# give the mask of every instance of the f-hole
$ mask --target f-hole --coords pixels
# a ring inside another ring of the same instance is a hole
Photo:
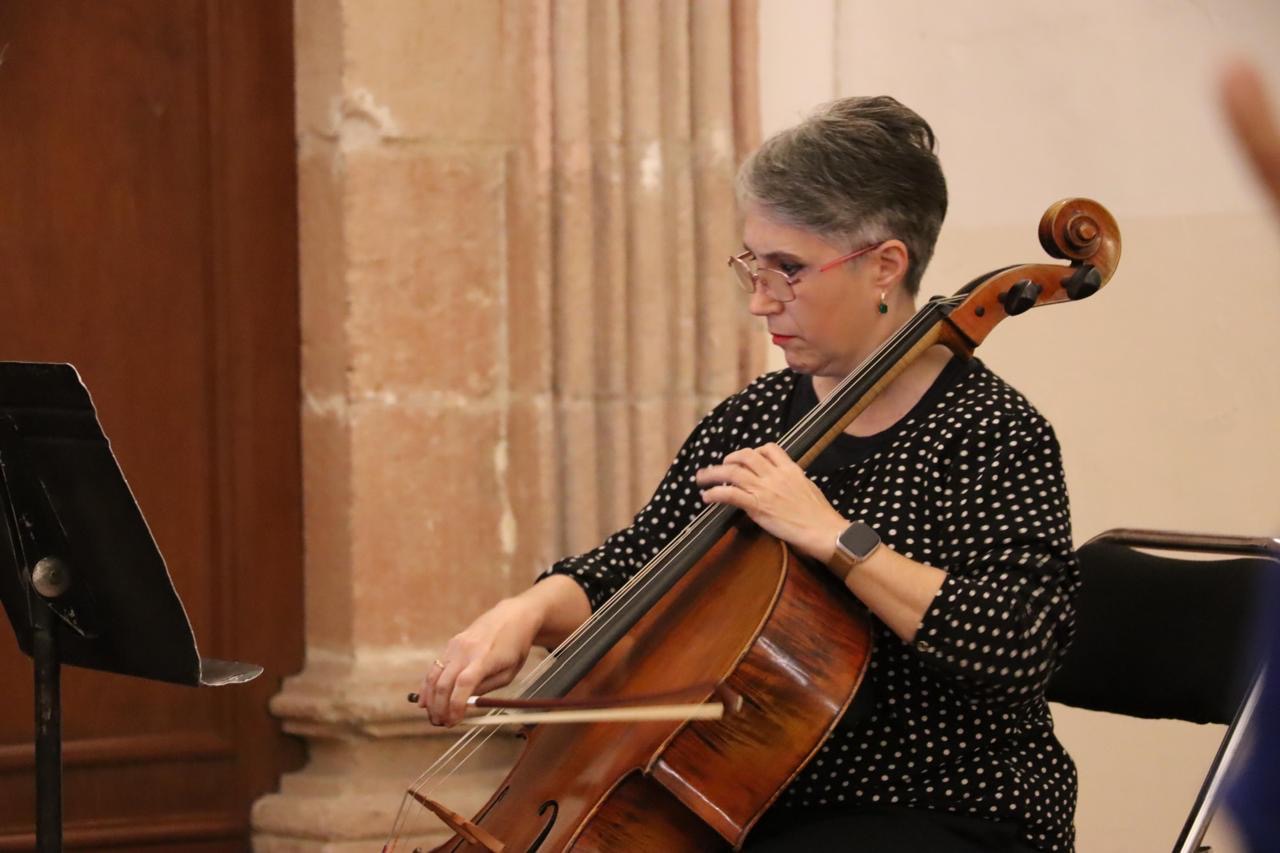
[[[550,809],[551,813],[545,824],[539,834],[528,849],[527,853],[536,853],[550,832],[558,816],[558,803],[554,800],[549,800],[542,803],[538,810],[538,814],[542,815]]]

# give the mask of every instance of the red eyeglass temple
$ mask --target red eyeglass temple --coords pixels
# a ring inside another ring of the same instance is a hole
[[[828,262],[818,268],[818,272],[824,272],[838,265],[860,256],[877,248],[883,244],[883,240],[859,249]]]

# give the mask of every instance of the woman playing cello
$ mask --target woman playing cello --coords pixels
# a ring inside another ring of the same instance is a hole
[[[531,589],[497,604],[451,640],[426,674],[420,701],[435,724],[450,725],[462,719],[467,699],[509,683],[534,645],[553,646],[580,625],[709,502],[739,507],[760,527],[835,574],[872,616],[875,649],[854,706],[754,829],[748,850],[853,849],[861,851],[1071,850],[1076,789],[1075,767],[1054,735],[1044,685],[1072,636],[1078,573],[1072,556],[1069,511],[1059,449],[1051,427],[1025,399],[977,360],[957,359],[937,346],[905,368],[805,472],[774,442],[915,313],[915,298],[945,214],[946,188],[928,123],[890,97],[842,99],[768,141],[744,163],[737,182],[744,213],[743,250],[729,259],[735,280],[748,294],[748,311],[763,319],[788,368],[764,375],[717,406],[688,437],[652,498],[628,526],[591,551],[556,563]]]

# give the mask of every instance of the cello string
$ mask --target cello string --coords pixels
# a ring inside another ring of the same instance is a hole
[[[661,565],[670,557],[684,553],[689,546],[687,540],[706,526],[707,520],[716,507],[708,506],[687,526],[683,534],[666,544],[650,561],[607,600],[600,609],[574,631],[560,646],[556,656],[557,668],[566,665],[585,649],[590,640],[616,616],[614,612],[624,608],[640,590],[661,573]],[[782,438],[783,443],[805,428],[814,416],[812,411]],[[547,671],[548,667],[537,667],[533,672],[520,680],[516,687],[524,687]],[[447,752],[423,774],[428,776],[443,762],[452,757],[452,752]],[[876,354],[892,345],[896,339],[896,335],[885,342],[867,362],[873,361]],[[462,749],[469,737],[465,736],[455,745]],[[857,375],[861,370],[855,370],[849,376]],[[903,330],[910,327],[908,322]]]
[[[574,658],[613,617],[614,612],[626,606],[631,597],[631,590],[640,588],[656,577],[662,558],[687,545],[678,540],[668,544],[659,557],[614,596],[609,601],[593,619],[583,625],[563,644],[554,657],[544,661],[529,674],[517,683],[518,687],[527,685],[552,668],[558,669]],[[434,787],[453,774],[456,768],[438,764],[421,779],[421,785],[430,784]],[[482,738],[460,761],[465,762],[488,738]],[[693,527],[695,531],[706,523],[709,515],[704,514]],[[474,739],[468,737],[457,744],[460,749]],[[449,753],[444,759],[452,758],[454,753]],[[437,778],[442,772],[444,779]]]
[[[671,557],[685,555],[694,545],[690,540],[709,525],[717,508],[709,505],[673,540],[662,549],[602,606],[600,610],[585,622],[557,648],[557,658],[562,659],[564,667],[591,642],[614,618],[613,612],[623,608],[651,582],[658,580]],[[835,401],[864,374],[881,363],[888,352],[896,347],[934,314],[932,307],[940,302],[959,304],[963,297],[951,297],[928,304],[877,348],[861,364],[842,379],[829,397]],[[820,405],[806,413],[778,442],[784,446],[812,427],[814,423],[824,417],[830,406]]]
[[[594,638],[609,625],[632,600],[650,584],[659,580],[673,557],[688,553],[695,543],[691,541],[708,526],[723,506],[707,506],[675,539],[669,542],[638,572],[601,606],[600,610],[571,633],[556,650],[517,682],[516,689],[526,689],[536,680],[544,675],[562,670],[578,655],[586,650]],[[475,729],[462,736],[415,781],[410,789],[420,791],[429,784],[433,790],[443,784],[485,744],[499,727],[491,727],[490,731],[479,737]],[[883,361],[885,355],[896,347],[934,313],[928,309],[935,304],[960,304],[966,297],[956,296],[930,303],[884,342],[860,365],[843,378],[829,397],[834,403],[862,376]],[[831,406],[819,405],[810,410],[777,441],[784,448],[826,415]],[[406,812],[406,803],[402,802],[400,813]],[[502,711],[496,710],[485,716],[492,716]],[[402,822],[398,813],[397,826]],[[458,757],[465,749],[466,755]]]
[[[398,840],[402,832],[401,828],[408,818],[409,814],[417,814],[413,806],[418,804],[411,798],[410,793],[426,794],[433,793],[472,757],[496,731],[497,727],[493,727],[495,731],[485,732],[466,754],[458,757],[470,742],[476,740],[477,730],[473,729],[455,740],[441,756],[408,787],[393,825],[392,840]],[[448,767],[449,763],[454,765],[446,771],[441,765]]]
[[[428,787],[433,791],[445,782],[482,747],[498,731],[496,726],[482,733],[475,728],[459,738],[411,784],[410,789],[419,793]],[[624,591],[639,582],[639,578],[632,578],[630,582],[609,599],[593,619],[589,619],[565,640],[557,651],[573,644],[590,631],[593,623],[606,622],[611,609],[608,604],[615,602]],[[560,654],[552,654],[535,666],[533,670],[518,681],[517,688],[526,688],[539,677],[564,664],[559,660]],[[407,811],[407,803],[402,802],[401,813]],[[496,709],[487,716],[502,712]]]
[[[456,739],[435,762],[409,786],[409,790],[422,793],[429,784],[432,791],[466,762],[496,732],[497,726],[487,732],[481,732],[478,728],[470,730]],[[481,742],[472,745],[470,751],[455,762],[454,759],[475,739]],[[483,715],[492,716],[502,712],[500,708]],[[433,778],[444,772],[444,779]],[[455,766],[446,770],[451,762]]]
[[[689,541],[709,524],[717,508],[709,505],[673,540],[667,543],[646,565],[603,604],[599,611],[581,625],[556,649],[552,671],[557,671],[570,663],[615,616],[614,612],[624,608],[641,590],[658,577],[671,557],[685,553],[693,545]],[[831,396],[836,398],[867,372],[882,362],[888,352],[896,348],[927,320],[932,319],[935,312],[928,309],[936,303],[930,303],[879,346],[861,365],[843,378]],[[811,410],[779,440],[782,445],[791,442],[825,415],[826,407],[818,406]],[[547,671],[546,667],[540,666],[519,682],[518,687],[524,686]],[[964,297],[952,297],[941,302],[958,304]]]
[[[478,739],[482,742],[475,747],[479,748],[497,729],[492,729],[487,732],[481,732],[478,728],[470,730],[457,738],[454,743],[421,774],[410,787],[421,791],[419,786],[430,781],[427,777],[452,758],[453,754],[465,747],[468,741]],[[544,672],[555,663],[555,654],[549,654],[528,673],[522,676],[514,683],[517,691],[526,686],[532,680]],[[492,716],[503,713],[506,709],[493,709],[482,716]]]
[[[420,774],[409,787],[410,791],[423,793],[424,789],[435,790],[474,755],[492,736],[498,732],[498,727],[487,727],[488,731],[482,731],[478,728],[472,729],[457,738],[436,761]],[[554,663],[554,655],[549,655],[534,667],[532,671],[517,682],[517,688],[523,687]],[[458,759],[452,769],[447,769],[451,761],[473,741],[477,741],[465,755]],[[493,709],[483,716],[491,716],[506,713],[505,709]]]
[[[621,614],[640,592],[662,577],[673,556],[683,556],[696,544],[691,541],[713,521],[723,507],[709,506],[700,513],[678,536],[664,547],[590,618],[566,639],[557,650],[558,668],[566,666],[589,647],[591,642],[616,616]],[[894,349],[936,312],[927,309],[919,312],[877,348],[863,363],[844,378],[830,396],[834,401],[867,372],[881,363],[888,352]],[[784,446],[809,429],[830,410],[830,405],[815,407],[778,441]]]

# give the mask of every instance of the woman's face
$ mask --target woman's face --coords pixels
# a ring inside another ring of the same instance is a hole
[[[859,247],[834,245],[813,232],[776,222],[759,206],[751,203],[744,213],[743,246],[754,255],[758,266],[776,269],[795,278],[793,302],[779,302],[758,285],[749,302],[750,313],[765,319],[774,344],[782,349],[787,365],[798,372],[836,379],[842,378],[856,367],[910,315],[910,299],[904,316],[899,284],[905,271],[905,246],[895,239],[864,255],[819,273],[819,267]],[[891,309],[886,314],[879,311],[882,291]]]

